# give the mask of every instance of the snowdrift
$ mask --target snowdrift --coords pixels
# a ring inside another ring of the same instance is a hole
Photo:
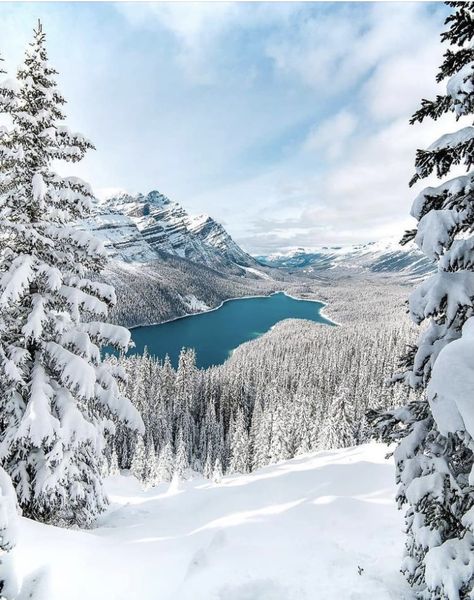
[[[339,599],[381,600],[410,598],[409,590],[398,570],[403,548],[402,516],[394,504],[393,463],[385,459],[386,448],[378,443],[336,451],[314,453],[264,468],[250,475],[227,476],[218,485],[200,478],[180,483],[178,487],[164,484],[144,492],[134,477],[116,476],[106,482],[112,505],[93,531],[64,530],[22,519],[17,557],[21,576],[39,568],[46,569],[49,588],[47,600],[234,600],[333,600]]]

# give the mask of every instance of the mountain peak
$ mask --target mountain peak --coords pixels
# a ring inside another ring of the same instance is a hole
[[[146,201],[155,204],[166,205],[171,204],[171,200],[166,196],[157,190],[151,190],[146,196]]]
[[[181,257],[213,268],[257,265],[256,261],[237,245],[221,224],[207,214],[191,215],[181,206],[157,190],[153,190],[145,194],[133,194],[117,189],[113,193],[108,195],[98,207],[96,218],[87,220],[87,227],[94,229],[99,236],[103,238],[115,258],[130,262],[147,262],[156,258],[162,252]]]

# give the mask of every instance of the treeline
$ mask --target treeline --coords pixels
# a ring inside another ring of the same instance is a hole
[[[111,314],[112,321],[128,327],[165,321],[193,312],[186,298],[192,295],[210,307],[216,307],[224,300],[235,297],[258,294],[267,295],[283,287],[279,282],[260,279],[242,270],[240,275],[233,272],[238,270],[235,266],[232,271],[218,271],[179,257],[161,253],[160,260],[138,266],[119,262],[111,262],[107,270],[103,275],[104,280],[115,287],[118,301]]]
[[[149,484],[170,480],[175,473],[182,477],[192,470],[217,479],[222,473],[245,472],[313,450],[337,448],[363,443],[370,438],[364,414],[368,409],[393,406],[407,401],[407,389],[385,385],[385,377],[396,370],[398,358],[411,336],[411,328],[405,320],[389,325],[377,321],[369,327],[366,323],[345,327],[329,327],[302,320],[286,320],[260,339],[241,345],[224,365],[203,370],[196,369],[194,350],[183,350],[176,371],[167,360],[161,362],[147,355],[120,359],[129,377],[125,392],[142,414],[146,433],[142,439],[120,426],[109,444],[108,463],[127,469]]]

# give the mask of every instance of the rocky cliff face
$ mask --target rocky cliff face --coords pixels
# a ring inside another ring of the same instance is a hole
[[[154,260],[162,253],[178,256],[212,268],[232,267],[236,265],[251,267],[257,265],[256,261],[239,247],[221,225],[207,215],[191,216],[178,204],[157,191],[153,191],[145,195],[141,194],[133,195],[122,193],[109,198],[95,206],[94,213],[83,225],[104,240],[112,258],[126,262],[148,262]]]

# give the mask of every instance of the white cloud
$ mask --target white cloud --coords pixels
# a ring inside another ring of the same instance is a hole
[[[77,173],[98,188],[121,187],[145,192],[156,187],[194,212],[205,211],[228,224],[229,232],[252,251],[263,252],[281,247],[367,241],[399,232],[406,226],[410,204],[416,191],[408,189],[416,148],[430,143],[440,134],[455,126],[429,123],[411,128],[406,121],[422,97],[432,97],[436,90],[434,79],[442,50],[439,38],[444,5],[417,3],[161,3],[35,4],[0,6],[2,49],[12,65],[21,55],[38,10],[45,21],[52,64],[60,69],[60,86],[68,99],[69,122],[91,137],[99,150],[77,166]]]
[[[395,235],[400,236],[406,227],[412,224],[409,214],[411,203],[420,188],[433,182],[434,178],[421,183],[414,189],[408,188],[408,182],[414,171],[414,156],[417,148],[427,146],[444,132],[457,128],[455,119],[447,118],[437,122],[428,122],[421,126],[410,126],[405,118],[394,121],[371,135],[365,134],[355,138],[352,145],[333,166],[319,175],[303,192],[304,196],[302,206],[293,206],[289,198],[286,207],[278,209],[282,202],[281,197],[273,202],[272,208],[260,212],[251,224],[251,234],[242,236],[243,243],[259,253],[297,246],[312,246],[341,243],[367,242]]]
[[[192,83],[209,85],[218,82],[226,68],[221,63],[224,52],[222,50],[227,41],[226,37],[240,30],[269,27],[273,24],[286,23],[290,16],[301,10],[298,3],[283,2],[274,4],[264,3],[217,2],[140,2],[136,3],[120,2],[115,6],[134,26],[154,29],[157,24],[174,36],[177,46],[176,61],[187,77]]]
[[[436,30],[437,19],[427,18],[426,7],[421,3],[412,2],[402,3],[375,3],[362,5],[355,3],[338,7],[333,4],[333,10],[299,21],[297,30],[290,36],[276,36],[267,43],[267,54],[274,62],[275,68],[290,76],[295,76],[321,94],[330,96],[349,88],[358,82],[382,62],[401,53],[411,52],[425,46],[427,38],[431,42],[440,33]]]
[[[426,40],[426,45],[415,49],[410,48],[380,63],[364,87],[362,94],[366,99],[366,106],[371,117],[380,120],[396,118],[405,115],[410,115],[418,108],[420,99],[424,97],[434,97],[440,89],[440,85],[435,83],[435,76],[438,67],[441,62],[442,46],[434,35]]]
[[[322,123],[313,128],[309,133],[303,144],[304,148],[309,151],[323,151],[327,157],[332,160],[339,157],[343,151],[350,137],[355,131],[357,124],[357,120],[354,115],[346,110],[342,110]]]

